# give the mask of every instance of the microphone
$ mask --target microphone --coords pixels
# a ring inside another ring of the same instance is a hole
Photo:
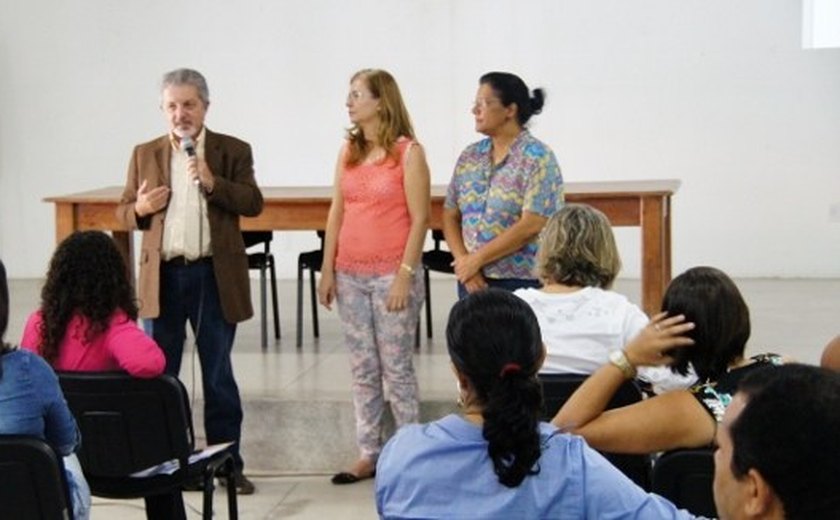
[[[183,136],[181,139],[181,148],[185,151],[189,158],[192,158],[196,156],[195,144],[192,139],[188,136]],[[200,179],[196,178],[192,180],[196,186],[200,186]]]

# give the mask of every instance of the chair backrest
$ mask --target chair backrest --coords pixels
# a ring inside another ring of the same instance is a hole
[[[81,431],[83,440],[79,458],[85,474],[97,477],[116,477],[125,476],[171,459],[178,459],[184,468],[195,443],[187,393],[180,381],[173,376],[165,375],[150,379],[135,378],[123,373],[108,373],[60,372],[59,379],[64,395]]]
[[[544,420],[550,421],[568,399],[589,375],[585,374],[539,374],[539,379],[542,385],[544,398],[543,415]],[[607,459],[633,481],[644,489],[650,489],[650,457],[646,455],[639,455],[621,454],[601,452]],[[607,409],[622,407],[642,400],[642,392],[635,382],[631,380],[624,382],[608,403]]]
[[[243,231],[242,235],[246,250],[247,249],[258,244],[264,244],[266,254],[268,251],[269,245],[273,237],[273,231]]]
[[[588,374],[539,374],[539,379],[543,387],[544,405],[544,420],[550,420],[568,399],[589,376]],[[607,407],[608,409],[622,407],[642,400],[642,392],[634,381],[630,380],[623,384],[611,399]]]
[[[316,232],[320,242],[320,249],[303,252],[299,254],[298,261],[299,269],[311,269],[309,270],[320,272],[323,261],[325,234],[325,230],[317,230]]]
[[[425,269],[439,272],[450,273],[454,273],[454,268],[450,265],[455,258],[450,251],[441,249],[441,243],[444,239],[443,231],[434,229],[432,231],[432,237],[434,244],[434,248],[423,252],[422,257],[422,262]]]
[[[34,437],[14,435],[0,435],[0,514],[3,518],[56,520],[72,518],[72,512],[62,458],[56,454],[48,444],[42,440]]]
[[[714,462],[714,451],[711,447],[701,449],[682,449],[665,452],[655,461],[652,474],[652,491],[668,499],[681,508],[686,509],[694,514],[711,518],[717,517],[713,494]]]

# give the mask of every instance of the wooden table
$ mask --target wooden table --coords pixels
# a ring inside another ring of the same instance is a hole
[[[584,182],[566,182],[566,201],[590,204],[605,213],[614,226],[633,226],[641,228],[641,257],[642,307],[650,316],[658,311],[664,290],[671,278],[671,198],[680,186],[680,180],[652,180],[648,181]],[[263,211],[258,217],[242,217],[241,224],[243,230],[316,230],[324,228],[331,197],[331,187],[263,187],[262,191],[265,202]],[[100,230],[112,232],[115,241],[126,258],[133,259],[131,232],[118,222],[115,211],[123,188],[114,186],[63,196],[48,197],[44,200],[55,204],[56,220],[56,239],[58,243],[76,230]],[[432,186],[431,228],[439,230],[446,186]]]

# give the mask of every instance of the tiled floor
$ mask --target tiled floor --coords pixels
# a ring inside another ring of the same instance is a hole
[[[349,486],[333,486],[325,475],[312,476],[258,477],[252,478],[258,490],[254,495],[238,497],[239,518],[243,520],[270,519],[298,519],[302,520],[329,519],[361,520],[377,518],[373,497],[373,480],[368,480]],[[142,520],[146,518],[142,500],[108,500],[94,497],[91,520]],[[199,519],[202,515],[202,494],[198,492],[184,493],[188,519]],[[228,518],[225,490],[217,487],[214,496],[214,518]]]
[[[283,281],[279,284],[283,341],[271,343],[265,352],[260,347],[259,319],[255,318],[239,326],[234,353],[234,364],[244,401],[272,402],[285,400],[296,403],[349,405],[349,372],[340,341],[340,327],[336,313],[320,309],[321,339],[313,339],[308,308],[305,312],[304,346],[299,350],[294,347],[294,281]],[[822,348],[830,338],[840,333],[840,280],[750,280],[737,281],[751,309],[753,328],[750,352],[773,351],[810,363],[817,362]],[[316,519],[327,518],[357,519],[376,518],[372,481],[341,487],[330,485],[329,474],[354,459],[352,450],[346,450],[346,461],[330,464],[321,469],[291,473],[283,468],[268,465],[244,447],[249,472],[257,487],[256,495],[240,497],[240,516],[243,520],[278,518]],[[455,297],[451,278],[433,279],[434,339],[426,341],[425,335],[415,361],[423,400],[449,400],[454,398],[454,385],[442,337],[448,310]],[[26,315],[37,306],[41,280],[13,280],[10,287],[13,308],[7,339],[13,342],[20,338]],[[95,499],[92,519],[97,520],[120,518],[128,520],[145,518],[141,501],[116,501]],[[616,289],[638,302],[639,289],[637,280],[618,282]],[[188,518],[200,518],[200,493],[187,493]],[[217,518],[227,518],[224,494],[216,491],[215,509]],[[352,437],[352,424],[345,424],[337,437]],[[182,376],[190,387],[190,364],[185,361]],[[255,283],[252,293],[257,300],[259,292]],[[304,463],[308,456],[315,458],[314,454],[302,453]],[[345,446],[352,446],[352,438],[347,438]],[[350,414],[346,422],[353,422]]]

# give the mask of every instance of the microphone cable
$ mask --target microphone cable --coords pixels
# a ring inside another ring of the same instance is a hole
[[[205,292],[205,278],[202,270],[199,282],[199,306],[195,325],[193,328],[193,345],[191,357],[191,382],[192,386],[190,400],[190,407],[193,423],[195,426],[195,407],[197,399],[196,392],[196,356],[198,352],[198,345],[199,337],[203,320],[203,312]],[[196,197],[198,209],[199,221],[199,244],[198,242],[199,256],[203,251],[204,231],[203,227],[204,213],[202,203],[202,190],[200,180],[196,179],[192,184],[196,189]],[[185,152],[187,153],[188,159],[196,156],[196,150],[190,138],[183,140]],[[205,444],[207,444],[207,433],[205,430]],[[207,396],[203,396],[206,403]]]

